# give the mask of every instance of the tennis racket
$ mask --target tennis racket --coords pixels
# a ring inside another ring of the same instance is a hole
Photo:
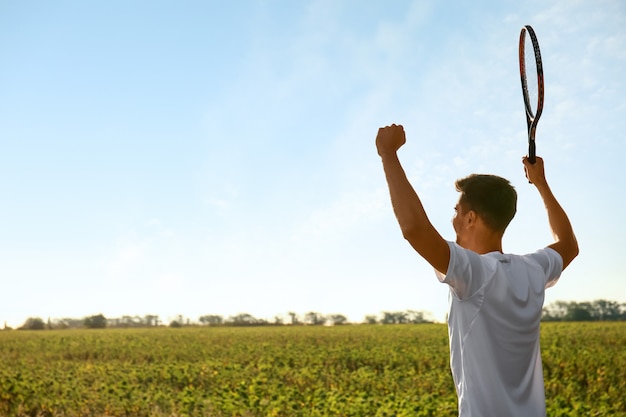
[[[542,113],[544,100],[544,82],[542,62],[538,40],[533,29],[530,25],[526,25],[521,30],[519,42],[519,58],[521,82],[526,115],[528,134],[528,161],[534,164],[536,159],[536,154],[535,135],[538,122]]]

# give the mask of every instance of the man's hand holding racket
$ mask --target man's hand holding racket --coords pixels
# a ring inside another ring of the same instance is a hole
[[[540,186],[546,184],[546,181],[544,167],[544,162],[542,158],[538,156],[535,157],[535,162],[533,163],[531,162],[529,157],[525,156],[522,161],[523,163],[526,177],[529,181],[531,183],[539,187]]]

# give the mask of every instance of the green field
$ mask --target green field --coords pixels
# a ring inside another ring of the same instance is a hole
[[[448,343],[446,326],[439,324],[415,325],[353,325],[330,327],[307,326],[190,328],[126,329],[42,331],[0,331],[0,416],[388,416],[456,416],[456,399],[448,363]],[[626,416],[626,322],[611,323],[545,323],[541,329],[548,416]]]

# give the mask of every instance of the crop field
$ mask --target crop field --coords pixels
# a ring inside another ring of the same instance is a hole
[[[229,327],[28,331],[0,331],[0,416],[373,416],[456,416],[456,397],[449,368],[447,329],[441,324],[414,325],[349,325],[332,327],[292,326],[237,328]],[[548,416],[626,416],[626,322],[600,323],[546,323],[542,325],[542,347]]]

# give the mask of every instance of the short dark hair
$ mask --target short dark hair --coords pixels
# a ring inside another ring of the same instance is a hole
[[[456,190],[460,192],[461,196],[459,201],[463,210],[473,210],[477,215],[481,217],[488,227],[495,231],[503,233],[513,218],[516,212],[517,194],[514,188],[509,181],[496,175],[476,174],[455,181]]]

